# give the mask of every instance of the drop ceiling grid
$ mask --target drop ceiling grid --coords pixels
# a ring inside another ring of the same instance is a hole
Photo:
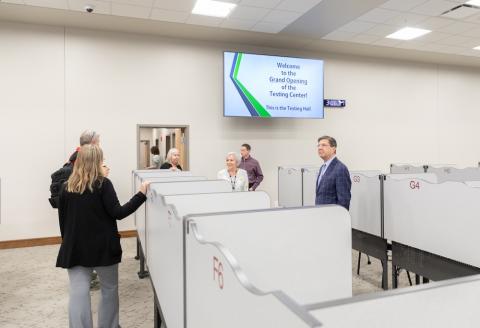
[[[44,7],[65,10],[83,11],[87,4],[95,6],[95,14],[100,14],[147,19],[216,27],[273,33],[277,33],[322,1],[323,0],[222,0],[237,4],[237,6],[228,18],[216,18],[191,14],[196,0],[2,0],[3,2],[10,3]]]
[[[473,56],[480,56],[480,51],[471,51],[473,47],[480,45],[480,8],[478,13],[461,20],[438,17],[441,13],[467,1],[448,0],[390,0],[379,7],[371,10],[363,15],[333,31],[322,38],[328,40],[359,43],[382,46],[425,51],[433,51],[442,53],[459,54]],[[418,27],[432,30],[432,33],[411,41],[391,40],[384,38],[404,26]]]

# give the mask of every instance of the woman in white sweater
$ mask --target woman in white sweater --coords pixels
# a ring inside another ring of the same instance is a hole
[[[226,157],[226,169],[220,170],[217,175],[217,179],[223,179],[229,182],[232,187],[232,191],[248,191],[248,176],[246,171],[242,169],[238,168],[239,160],[238,156],[233,152],[229,152]]]

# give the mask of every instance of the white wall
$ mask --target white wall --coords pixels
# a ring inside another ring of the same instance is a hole
[[[158,37],[66,28],[0,23],[0,117],[1,150],[0,176],[2,180],[0,240],[28,238],[58,235],[56,213],[48,204],[49,175],[65,161],[77,145],[79,134],[86,129],[93,129],[101,133],[101,143],[111,168],[111,176],[121,201],[126,202],[131,194],[130,172],[136,165],[136,124],[190,125],[190,168],[196,173],[213,177],[223,167],[225,154],[230,151],[238,151],[241,143],[248,142],[253,146],[253,156],[259,160],[265,175],[261,188],[269,193],[273,199],[277,199],[277,165],[317,163],[316,138],[324,134],[335,136],[339,144],[338,155],[351,169],[387,169],[391,162],[413,162],[454,163],[465,166],[475,165],[479,159],[480,142],[475,133],[480,114],[477,109],[480,97],[476,89],[480,82],[480,70],[415,63],[260,48],[168,39]],[[347,99],[346,109],[327,109],[325,120],[301,120],[283,119],[271,120],[223,117],[222,53],[225,49],[321,58],[325,59],[325,97]],[[130,218],[119,224],[122,230],[134,228]],[[24,131],[32,131],[32,139]]]

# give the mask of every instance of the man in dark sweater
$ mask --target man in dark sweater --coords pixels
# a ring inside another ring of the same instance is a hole
[[[248,175],[249,185],[249,191],[255,191],[263,179],[263,174],[259,163],[257,160],[250,156],[251,146],[245,143],[241,147],[240,153],[242,157],[239,166],[239,168],[246,170]]]

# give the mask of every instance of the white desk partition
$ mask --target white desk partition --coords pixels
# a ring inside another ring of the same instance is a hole
[[[474,266],[480,267],[480,254],[477,241],[480,228],[480,221],[478,215],[480,211],[480,188],[470,186],[461,182],[453,182],[433,183],[418,179],[409,179],[397,180],[388,175],[384,183],[384,215],[385,237],[390,240]]]
[[[297,207],[302,206],[302,167],[298,166],[282,166],[278,168],[278,205],[282,207]]]
[[[316,186],[316,182],[318,174],[319,174],[320,166],[312,166],[310,167],[306,167],[302,168],[302,184],[303,192],[302,190],[303,199],[302,206],[315,206]]]
[[[454,279],[406,288],[398,289],[377,293],[357,296],[349,299],[310,306],[310,313],[326,328],[351,327],[364,328],[424,328],[428,327],[437,328],[449,328],[453,327],[472,328],[480,327],[480,315],[478,315],[478,306],[480,302],[480,276],[476,275],[469,277]]]
[[[380,187],[381,183],[380,179],[381,171],[375,171],[350,171],[350,177],[352,182],[351,193],[350,212],[352,224],[352,228],[381,237],[382,237],[381,210],[381,192]]]
[[[273,291],[281,291],[297,304],[302,304],[348,297],[352,296],[351,250],[351,227],[349,213],[341,206],[329,206],[277,209],[187,216],[188,231],[185,242],[186,266],[186,303],[188,328],[242,327],[303,327],[278,311],[279,303],[263,294]]]
[[[184,283],[183,246],[183,217],[188,214],[195,213],[201,213],[231,211],[251,209],[265,209],[270,207],[270,199],[267,193],[261,191],[253,192],[231,192],[176,195],[155,195],[151,200],[148,211],[148,227],[152,234],[148,241],[149,251],[148,261],[150,276],[158,297],[166,323],[168,327],[183,327],[184,317],[184,302],[183,287]]]
[[[140,184],[144,181],[149,181],[152,183],[170,182],[181,181],[189,181],[206,180],[206,177],[199,176],[167,174],[168,175],[160,174],[160,177],[137,175],[134,180],[134,194],[139,190]],[[146,227],[145,218],[145,204],[144,204],[138,208],[134,216],[136,229],[142,248],[144,256],[146,256],[146,238],[145,231]]]
[[[186,171],[175,171],[169,170],[160,169],[156,170],[132,170],[132,195],[138,192],[140,186],[143,180],[144,179],[159,178],[163,178],[184,177],[193,176],[192,172]],[[143,204],[134,214],[134,219],[137,232],[143,250],[145,255],[145,223],[144,225],[145,217],[145,207]]]
[[[156,195],[189,194],[194,193],[231,192],[231,187],[230,183],[224,180],[204,180],[202,176],[191,181],[180,180],[182,181],[156,182],[151,182],[147,197],[152,200]],[[149,265],[148,259],[149,245],[148,247],[149,240],[149,236],[154,236],[154,232],[150,231],[148,224],[148,212],[151,201],[147,201],[145,205],[144,215],[145,219],[145,240],[143,245],[144,255],[147,265]],[[141,215],[142,211],[138,214]]]
[[[421,173],[425,173],[425,169],[424,164],[391,164],[390,167],[390,173],[393,174],[404,174]]]
[[[462,182],[467,181],[476,181],[480,180],[480,168],[476,167],[464,168],[460,169],[452,167],[429,167],[427,171],[429,173],[433,173],[437,175],[439,182],[450,181],[458,181]]]

